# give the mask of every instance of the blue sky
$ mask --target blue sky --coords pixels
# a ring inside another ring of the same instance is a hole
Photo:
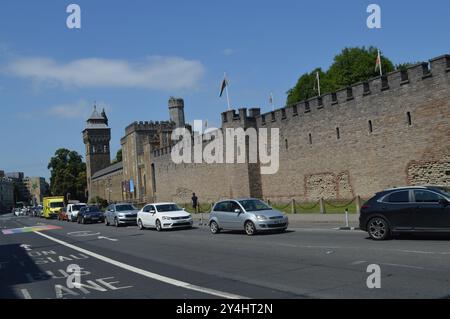
[[[49,177],[47,163],[56,149],[62,147],[73,149],[84,155],[81,132],[95,100],[102,107],[106,107],[112,129],[111,149],[114,154],[119,148],[125,126],[136,120],[164,120],[168,118],[167,101],[170,96],[184,97],[186,120],[207,119],[210,124],[219,124],[221,112],[226,109],[226,99],[218,99],[219,87],[224,71],[228,74],[232,107],[260,107],[265,111],[269,110],[268,98],[271,91],[278,107],[284,104],[287,90],[295,85],[299,75],[320,66],[326,69],[343,47],[376,45],[395,63],[426,60],[450,52],[448,37],[450,3],[446,0],[430,0],[422,3],[403,0],[289,1],[199,0],[195,1],[153,0],[116,1],[54,0],[29,1],[21,0],[1,0],[0,7],[0,168],[7,171],[24,171],[26,175]],[[66,27],[66,8],[72,2],[81,6],[82,30],[71,30]],[[368,29],[366,8],[373,2],[382,7],[382,29]]]

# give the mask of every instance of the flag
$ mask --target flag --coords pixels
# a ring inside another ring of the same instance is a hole
[[[273,103],[273,95],[274,94],[270,93],[269,100],[269,104],[272,105]]]
[[[376,61],[375,71],[377,71],[379,69],[381,77],[383,75],[382,72],[382,64],[380,51],[378,49],[378,53]]]
[[[227,82],[226,76],[225,76],[221,84],[221,88],[219,97],[222,97],[224,91],[228,85],[228,80]]]
[[[316,73],[316,78],[314,82],[314,90],[317,90],[318,92],[319,97],[321,95],[320,82],[320,75],[318,70]]]

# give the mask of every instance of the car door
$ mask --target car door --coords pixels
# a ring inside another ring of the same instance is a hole
[[[237,202],[233,201],[231,201],[229,206],[228,219],[229,217],[230,228],[234,230],[240,230],[244,229],[245,216],[245,212],[242,208]],[[236,210],[239,210],[239,213],[236,212]]]
[[[148,226],[151,227],[156,227],[156,223],[157,215],[156,209],[154,205],[148,205],[149,207],[149,212],[145,214],[149,215],[148,216]]]
[[[216,217],[220,228],[225,229],[229,229],[230,225],[229,224],[228,216],[229,206],[229,202],[227,201],[223,201],[225,202],[220,202],[215,205],[214,210],[214,214]]]
[[[449,206],[442,205],[439,201],[444,199],[444,197],[432,191],[424,189],[414,190],[415,209],[413,218],[414,230],[421,231],[450,231],[450,210]]]
[[[105,213],[105,218],[107,222],[110,222],[110,212],[112,205],[111,205],[107,207]]]
[[[415,203],[413,203],[412,196],[412,191],[403,189],[403,190],[393,191],[384,197],[381,204],[381,212],[387,219],[391,226],[393,230],[397,230],[401,231],[412,230],[413,226],[413,222],[412,222]]]
[[[144,226],[144,227],[148,227],[150,225],[150,221],[149,217],[150,213],[149,214],[150,209],[150,205],[146,205],[139,214],[139,218],[140,218]]]

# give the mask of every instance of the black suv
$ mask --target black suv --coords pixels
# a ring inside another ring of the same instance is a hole
[[[450,191],[448,188],[436,186],[417,186],[391,189],[383,191],[377,194],[363,205],[361,209],[360,220],[360,228],[368,232],[371,238],[375,240],[385,240],[391,237],[391,234],[407,232],[446,232],[450,233]]]

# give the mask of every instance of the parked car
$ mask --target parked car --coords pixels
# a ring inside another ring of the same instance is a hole
[[[113,204],[107,207],[105,215],[105,225],[108,226],[112,224],[118,227],[122,225],[136,225],[136,221],[137,217],[138,209],[129,203],[116,203],[118,204]]]
[[[261,200],[249,198],[247,199],[236,199],[224,200],[216,203],[211,211],[209,223],[210,227],[210,231],[214,234],[218,233],[222,230],[244,230],[246,234],[251,236],[260,231],[278,231],[283,232],[287,229],[289,224],[288,217],[279,211],[277,211]]]
[[[141,230],[147,228],[155,228],[158,232],[165,229],[186,228],[191,228],[193,224],[193,220],[191,214],[187,212],[174,203],[155,203],[144,206],[137,214],[137,222],[138,226]]]
[[[83,203],[79,203],[73,204],[73,203],[67,205],[67,213],[70,221],[74,222],[78,220],[78,214],[82,207],[87,207],[87,204]]]
[[[77,219],[78,223],[83,224],[97,222],[95,223],[101,222],[103,223],[105,218],[103,212],[97,206],[93,205],[92,206],[88,206],[82,207],[77,215]]]
[[[67,208],[63,207],[65,208],[62,208],[58,215],[57,219],[61,221],[70,221],[69,218],[68,211],[67,213]]]
[[[435,232],[444,233],[450,233],[450,192],[448,188],[436,186],[420,186],[416,187],[409,187],[390,189],[379,192],[362,206],[359,220],[361,229],[368,232],[369,236],[375,240],[385,240],[390,238],[393,234],[402,233]]]

